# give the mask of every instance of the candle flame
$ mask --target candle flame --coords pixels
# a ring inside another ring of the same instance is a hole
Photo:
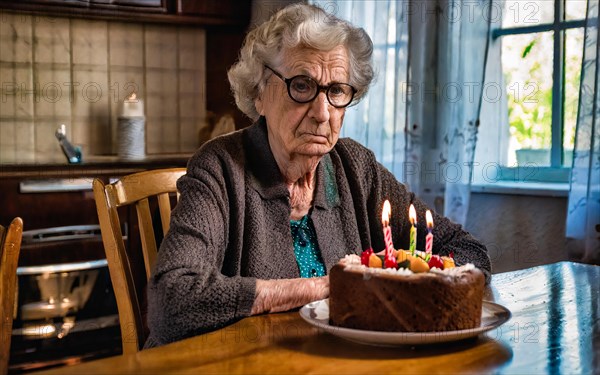
[[[389,224],[389,222],[391,214],[391,206],[389,201],[387,200],[386,199],[383,205],[382,218],[382,222],[384,226],[390,225]]]
[[[127,100],[130,101],[136,101],[137,96],[135,92],[132,92],[130,96],[128,96]]]
[[[433,220],[432,215],[430,210],[427,210],[426,212],[426,216],[427,228],[431,230],[433,227]]]
[[[412,225],[416,224],[417,222],[417,218],[416,211],[413,204],[411,204],[409,210],[409,219]]]

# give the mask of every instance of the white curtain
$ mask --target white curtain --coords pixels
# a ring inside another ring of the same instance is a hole
[[[580,90],[580,95],[576,133],[574,156],[571,175],[566,234],[570,258],[577,259],[590,263],[600,264],[600,98],[599,33],[599,27],[598,14],[599,0],[588,0]]]
[[[342,0],[335,1],[312,1],[326,11],[365,29],[372,39],[374,46],[374,61],[377,77],[370,88],[369,94],[357,105],[347,109],[341,136],[352,138],[371,149],[381,163],[399,178],[403,175],[405,148],[406,100],[403,100],[403,92],[406,88],[408,69],[408,2],[373,0],[354,1]]]
[[[491,0],[472,1],[434,0],[424,1],[341,0],[337,1],[313,1],[325,10],[364,28],[374,41],[374,58],[378,76],[368,95],[361,103],[347,111],[341,135],[353,138],[374,151],[378,160],[428,204],[458,223],[465,224],[469,202],[472,168],[478,127],[490,25],[493,8]]]
[[[482,100],[482,93],[490,34],[490,26],[497,9],[490,0],[470,1],[437,0],[411,3],[417,8],[411,12],[414,20],[411,33],[412,55],[423,54],[411,68],[411,83],[414,87],[411,104],[410,130],[407,134],[408,154],[407,159],[414,163],[413,169],[420,172],[413,184],[420,183],[413,190],[431,205],[455,222],[465,225],[469,205],[472,174]]]

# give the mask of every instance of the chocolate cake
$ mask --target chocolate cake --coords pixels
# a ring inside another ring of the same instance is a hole
[[[472,265],[468,265],[443,270],[435,268],[423,273],[414,273],[407,269],[392,269],[370,268],[362,265],[359,256],[351,255],[342,260],[330,270],[330,286],[329,309],[330,324],[341,327],[377,331],[408,332],[427,332],[461,330],[479,327],[481,323],[482,302],[485,282],[484,274]]]

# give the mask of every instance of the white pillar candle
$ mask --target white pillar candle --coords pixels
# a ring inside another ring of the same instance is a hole
[[[124,100],[121,112],[121,117],[144,117],[144,107],[143,100],[139,99],[134,92],[128,97]]]

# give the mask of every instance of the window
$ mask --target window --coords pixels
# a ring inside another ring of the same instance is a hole
[[[586,5],[586,0],[540,0],[536,1],[506,0],[502,15],[501,27],[493,30],[492,38],[500,40],[502,71],[504,80],[508,115],[508,139],[505,143],[506,157],[501,159],[505,164],[502,168],[502,179],[519,179],[516,174],[527,168],[536,168],[537,181],[559,182],[567,180],[572,160],[577,115]]]

